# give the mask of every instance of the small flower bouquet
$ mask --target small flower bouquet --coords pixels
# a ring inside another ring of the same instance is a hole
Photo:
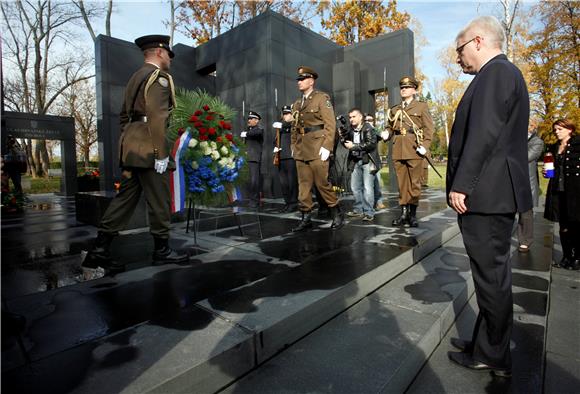
[[[242,147],[240,138],[233,135],[231,121],[235,117],[235,112],[218,98],[212,96],[201,90],[189,91],[179,89],[176,93],[176,106],[173,112],[169,134],[169,138],[173,146],[173,156],[176,162],[176,170],[172,177],[172,193],[174,194],[173,211],[183,210],[184,197],[175,199],[177,194],[184,191],[186,196],[193,196],[196,202],[208,206],[222,205],[235,199],[235,186],[241,181],[240,172],[245,162],[245,151]]]

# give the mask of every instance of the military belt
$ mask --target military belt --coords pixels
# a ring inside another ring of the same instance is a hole
[[[147,116],[136,116],[131,118],[131,123],[136,122],[142,122],[147,123]]]
[[[324,129],[324,125],[316,125],[318,126],[308,127],[297,127],[296,130],[302,135],[310,132],[322,130]]]

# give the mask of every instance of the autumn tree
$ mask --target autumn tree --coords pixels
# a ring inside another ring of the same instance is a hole
[[[82,22],[82,17],[73,3],[55,2],[46,0],[35,3],[18,1],[8,3],[0,2],[2,16],[4,80],[7,87],[5,91],[4,103],[8,109],[37,114],[51,114],[51,108],[64,91],[80,81],[91,78],[89,69],[92,64],[92,57],[82,55],[83,51],[56,50],[57,47],[74,48],[75,36],[70,26],[79,26]],[[33,150],[30,147],[33,141],[27,140],[27,151],[31,152],[30,169],[33,176],[47,176],[49,159],[45,140],[36,140]]]
[[[91,147],[98,141],[97,130],[96,96],[95,93],[94,79],[82,81],[72,86],[64,92],[59,101],[57,111],[60,115],[73,117],[75,122],[75,140],[77,148],[77,155],[84,163],[85,167],[90,167],[90,157]]]
[[[364,1],[348,0],[344,2],[335,0],[331,2],[321,2],[318,7],[318,13],[321,18],[321,26],[325,35],[338,44],[344,46],[350,45],[382,34],[401,29],[406,28],[410,21],[410,15],[406,12],[401,12],[397,10],[397,0],[390,0],[386,2],[380,1]]]
[[[71,2],[76,6],[80,12],[87,29],[93,41],[96,41],[96,35],[91,20],[96,18],[100,18],[105,13],[105,31],[104,35],[111,36],[111,19],[113,8],[113,0],[107,0],[106,3],[101,4],[97,2],[92,2],[90,7],[85,7],[85,4],[83,0],[80,0]]]
[[[177,13],[173,20],[165,23],[170,26],[175,26],[175,29],[192,38],[197,46],[268,10],[277,12],[299,23],[308,25],[311,18],[315,15],[316,1],[269,0],[235,1],[227,0],[187,0],[172,8]]]
[[[440,64],[444,70],[444,77],[440,80],[435,80],[431,90],[433,98],[431,110],[436,128],[435,134],[439,142],[440,147],[447,147],[450,135],[451,128],[454,120],[455,111],[466,88],[466,82],[460,79],[462,72],[461,68],[456,64],[456,55],[455,46],[453,45],[442,50],[438,55],[438,59]]]
[[[555,142],[555,138],[551,132],[551,124],[556,118],[564,117],[572,119],[578,125],[580,121],[580,19],[579,15],[580,3],[573,1],[560,1],[556,2],[542,1],[532,9],[532,13],[538,17],[540,27],[531,33],[527,54],[527,58],[530,64],[532,111],[536,113],[541,120],[539,127],[539,135],[548,143]]]

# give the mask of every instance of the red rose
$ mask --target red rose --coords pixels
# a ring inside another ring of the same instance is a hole
[[[210,135],[212,135],[216,134],[216,132],[215,128],[211,127],[210,127],[208,131]]]
[[[180,135],[180,136],[184,133],[185,129],[183,128],[179,128],[178,131],[178,135]]]
[[[189,122],[194,122],[198,120],[198,117],[194,116],[196,115],[191,115],[188,121]]]
[[[197,128],[199,128],[203,126],[203,123],[199,121],[198,121],[194,123],[194,126]]]
[[[223,128],[227,130],[231,130],[232,127],[230,123],[224,122]]]
[[[206,141],[208,140],[208,136],[206,135],[200,135],[199,139],[201,140],[199,141]]]
[[[207,129],[203,127],[201,127],[198,129],[200,134],[205,134],[207,133]]]
[[[205,111],[209,111],[210,109],[211,108],[207,105],[204,105],[203,108]]]
[[[200,110],[196,110],[194,114],[194,115],[198,116],[202,115],[203,112]]]
[[[209,121],[213,120],[215,118],[211,115],[207,115],[205,119]]]
[[[217,142],[222,142],[222,137],[220,136],[219,135],[216,139]]]
[[[229,133],[225,135],[226,139],[230,141],[233,141],[233,135],[230,133]]]

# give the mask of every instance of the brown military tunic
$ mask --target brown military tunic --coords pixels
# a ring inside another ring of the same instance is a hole
[[[147,201],[150,230],[151,234],[159,238],[169,238],[171,207],[169,181],[170,171],[160,174],[154,170],[155,159],[163,159],[169,156],[169,149],[166,135],[168,119],[174,104],[174,90],[171,75],[146,62],[131,78],[127,84],[123,106],[120,115],[121,130],[120,143],[120,163],[123,170],[120,190],[107,209],[101,221],[100,230],[109,233],[115,233],[124,229],[131,217],[143,191]]]
[[[421,181],[423,169],[423,159],[416,151],[418,145],[417,141],[417,137],[414,130],[419,129],[423,131],[422,140],[422,144],[428,152],[431,142],[434,128],[433,121],[426,103],[416,100],[412,100],[403,111],[402,104],[396,105],[389,110],[389,119],[388,126],[391,136],[393,146],[392,151],[392,157],[396,171],[399,190],[399,205],[405,205],[410,204],[417,205],[421,194]]]
[[[320,158],[320,148],[324,146],[329,152],[333,152],[336,129],[336,122],[333,108],[328,94],[315,90],[303,102],[301,97],[292,106],[294,121],[291,136],[291,145],[298,175],[300,211],[309,212],[313,206],[311,191],[314,184],[329,207],[335,207],[338,203],[337,196],[328,180],[329,160],[323,162]]]

